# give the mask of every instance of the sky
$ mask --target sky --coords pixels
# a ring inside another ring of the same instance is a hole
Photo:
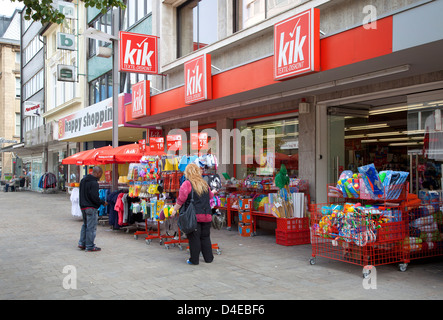
[[[13,13],[16,8],[20,8],[20,10],[23,6],[23,3],[17,1],[13,2],[9,0],[0,0],[0,15],[8,16],[12,16]]]

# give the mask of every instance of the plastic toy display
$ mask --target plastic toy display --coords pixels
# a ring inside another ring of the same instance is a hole
[[[434,191],[420,193],[420,198],[414,194],[409,194],[408,173],[390,170],[378,172],[372,163],[358,168],[358,174],[348,170],[342,172],[335,186],[328,186],[328,197],[336,199],[326,204],[311,205],[311,221],[312,253],[311,264],[315,264],[316,257],[319,256],[364,266],[370,265],[374,266],[393,263],[398,263],[400,271],[405,271],[409,262],[413,259],[439,255],[443,255],[443,224],[442,205],[440,195]],[[369,275],[364,271],[363,277]]]
[[[395,171],[389,170],[378,173],[373,164],[369,164],[358,168],[359,173],[354,173],[348,170],[341,173],[336,186],[328,186],[328,196],[333,197],[352,198],[356,199],[389,200],[396,200],[400,198],[402,194],[404,195],[405,186],[409,173],[407,172]]]

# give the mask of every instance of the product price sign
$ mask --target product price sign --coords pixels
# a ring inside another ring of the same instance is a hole
[[[191,150],[198,150],[207,149],[208,147],[208,134],[206,133],[191,133]]]
[[[170,150],[174,151],[178,150],[182,150],[182,138],[180,134],[176,135],[167,135],[167,150],[170,151]]]
[[[150,150],[154,152],[163,152],[164,150],[164,138],[162,137],[151,137],[149,138],[150,146]]]
[[[143,153],[146,149],[146,141],[147,140],[143,139],[138,141],[140,153],[141,152]]]

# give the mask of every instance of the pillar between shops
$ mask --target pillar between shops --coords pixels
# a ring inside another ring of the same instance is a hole
[[[221,173],[228,173],[232,178],[234,175],[234,169],[232,156],[233,152],[233,141],[230,142],[230,159],[229,163],[222,163],[223,156],[222,151],[222,143],[229,143],[226,141],[219,141],[218,159],[219,163],[217,172],[220,176],[223,181],[224,179]],[[232,130],[234,127],[234,123],[233,119],[227,118],[216,119],[216,130],[220,140],[223,136],[222,129],[227,129]]]
[[[309,113],[299,113],[299,178],[305,180],[309,180],[309,188],[311,200],[315,200],[316,180],[315,182],[316,170],[315,164],[316,160],[316,104],[312,101],[308,101],[310,104]]]

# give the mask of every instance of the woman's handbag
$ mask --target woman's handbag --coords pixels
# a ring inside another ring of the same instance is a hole
[[[194,232],[197,228],[197,223],[196,212],[194,204],[193,194],[193,190],[192,189],[191,200],[189,204],[186,209],[180,208],[184,210],[179,210],[179,215],[177,224],[181,231],[187,234]]]

